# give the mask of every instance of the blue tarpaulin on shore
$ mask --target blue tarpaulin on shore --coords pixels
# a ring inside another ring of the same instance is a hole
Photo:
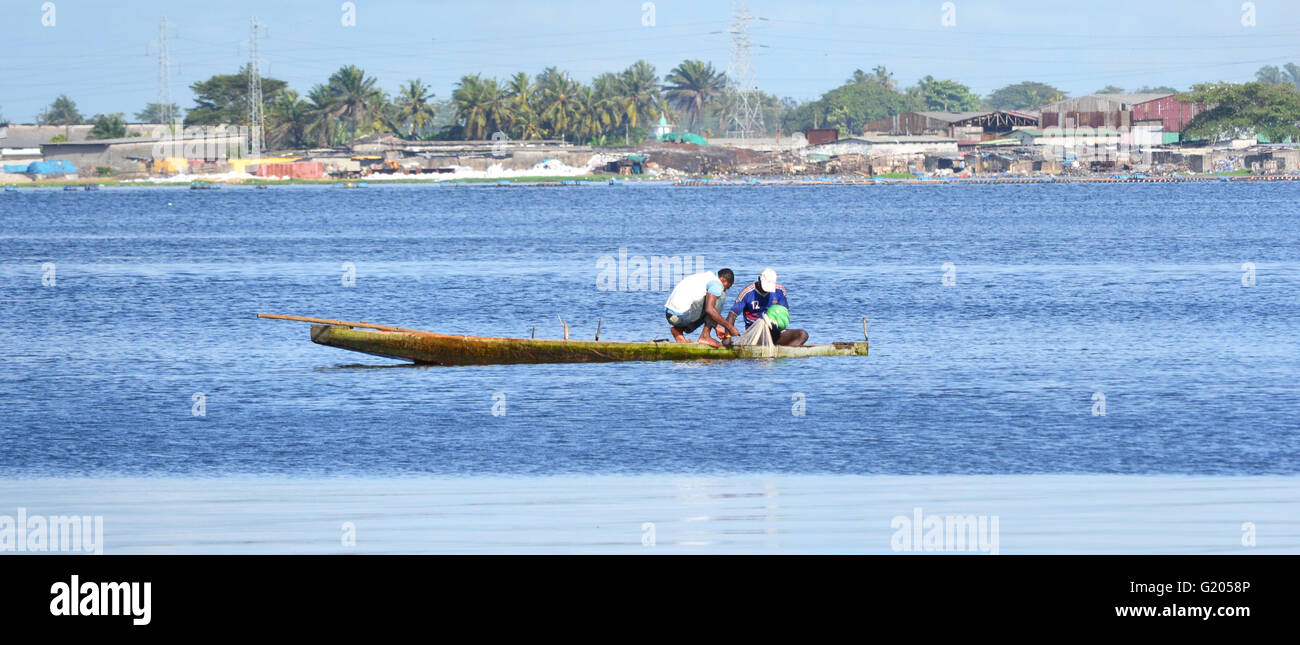
[[[35,175],[58,174],[73,174],[77,173],[77,169],[71,162],[64,160],[56,160],[52,161],[46,161],[32,162],[27,168],[27,173]]]
[[[3,172],[7,174],[12,173],[17,174],[22,173],[26,173],[30,164],[24,163],[25,164],[5,165],[3,167]]]

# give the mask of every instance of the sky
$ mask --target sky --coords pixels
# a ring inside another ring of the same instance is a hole
[[[534,74],[553,64],[584,82],[604,71],[619,71],[642,57],[663,74],[685,59],[701,58],[726,71],[730,57],[732,2],[701,0],[461,0],[298,0],[195,2],[144,0],[0,0],[0,118],[28,123],[60,93],[70,96],[83,114],[123,112],[129,117],[158,98],[160,22],[166,16],[171,97],[185,109],[194,104],[190,84],[217,74],[235,73],[249,58],[250,18],[265,25],[258,38],[262,74],[284,80],[302,95],[343,65],[356,64],[392,94],[409,79],[421,78],[441,100],[449,97],[462,74],[479,73],[504,79],[519,70]],[[844,82],[855,70],[885,65],[904,87],[926,75],[957,80],[981,95],[1023,80],[1043,81],[1076,96],[1113,84],[1128,89],[1167,84],[1182,90],[1199,81],[1249,81],[1261,65],[1300,62],[1300,3],[1295,0],[1091,0],[1071,3],[1046,0],[805,1],[749,0],[754,77],[762,91],[808,101]]]

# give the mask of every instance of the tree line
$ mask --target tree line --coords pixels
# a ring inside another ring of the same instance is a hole
[[[440,99],[418,78],[405,82],[393,96],[381,89],[377,79],[356,66],[344,66],[302,96],[281,79],[261,78],[267,143],[272,149],[341,145],[361,136],[387,132],[411,140],[488,139],[499,131],[512,139],[555,139],[597,145],[634,144],[644,140],[661,115],[676,124],[674,129],[718,137],[727,133],[743,99],[728,87],[727,77],[707,61],[686,59],[660,78],[654,66],[642,60],[619,72],[602,73],[586,84],[553,66],[532,77],[523,71],[502,80],[478,74],[462,75],[447,98]],[[858,69],[842,84],[804,103],[759,92],[754,96],[769,135],[812,128],[837,128],[844,136],[861,132],[867,123],[908,111],[1030,110],[1066,98],[1064,91],[1043,82],[1026,81],[1001,87],[983,98],[958,81],[925,76],[904,89],[888,69],[878,65],[869,72]],[[1199,136],[1213,136],[1257,126],[1287,137],[1300,114],[1293,110],[1294,96],[1300,96],[1300,64],[1261,67],[1252,83],[1199,84],[1181,96],[1186,100],[1217,107],[1194,120],[1188,130]],[[195,105],[184,113],[184,125],[248,124],[248,67],[191,84]],[[91,138],[126,137],[126,118],[122,112],[85,119],[68,96],[60,95],[43,112],[39,121],[50,124],[93,123]],[[183,114],[179,106],[150,103],[134,115],[139,122],[159,123]],[[1178,92],[1172,87],[1133,88],[1132,93]],[[1110,84],[1096,93],[1122,93],[1124,89]]]

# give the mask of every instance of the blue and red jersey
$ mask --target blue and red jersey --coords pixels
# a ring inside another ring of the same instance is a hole
[[[764,296],[760,294],[752,283],[742,290],[729,311],[738,315],[743,314],[746,330],[772,305],[781,305],[789,308],[785,287],[778,283],[773,291]]]

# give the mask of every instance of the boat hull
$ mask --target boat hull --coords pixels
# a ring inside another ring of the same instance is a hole
[[[695,343],[648,342],[572,341],[545,339],[492,338],[415,332],[377,331],[334,325],[312,324],[310,337],[314,343],[374,355],[436,365],[478,365],[534,363],[587,363],[596,362],[778,358],[821,356],[865,356],[868,352],[867,342],[851,342],[795,347],[753,347],[713,348]]]

